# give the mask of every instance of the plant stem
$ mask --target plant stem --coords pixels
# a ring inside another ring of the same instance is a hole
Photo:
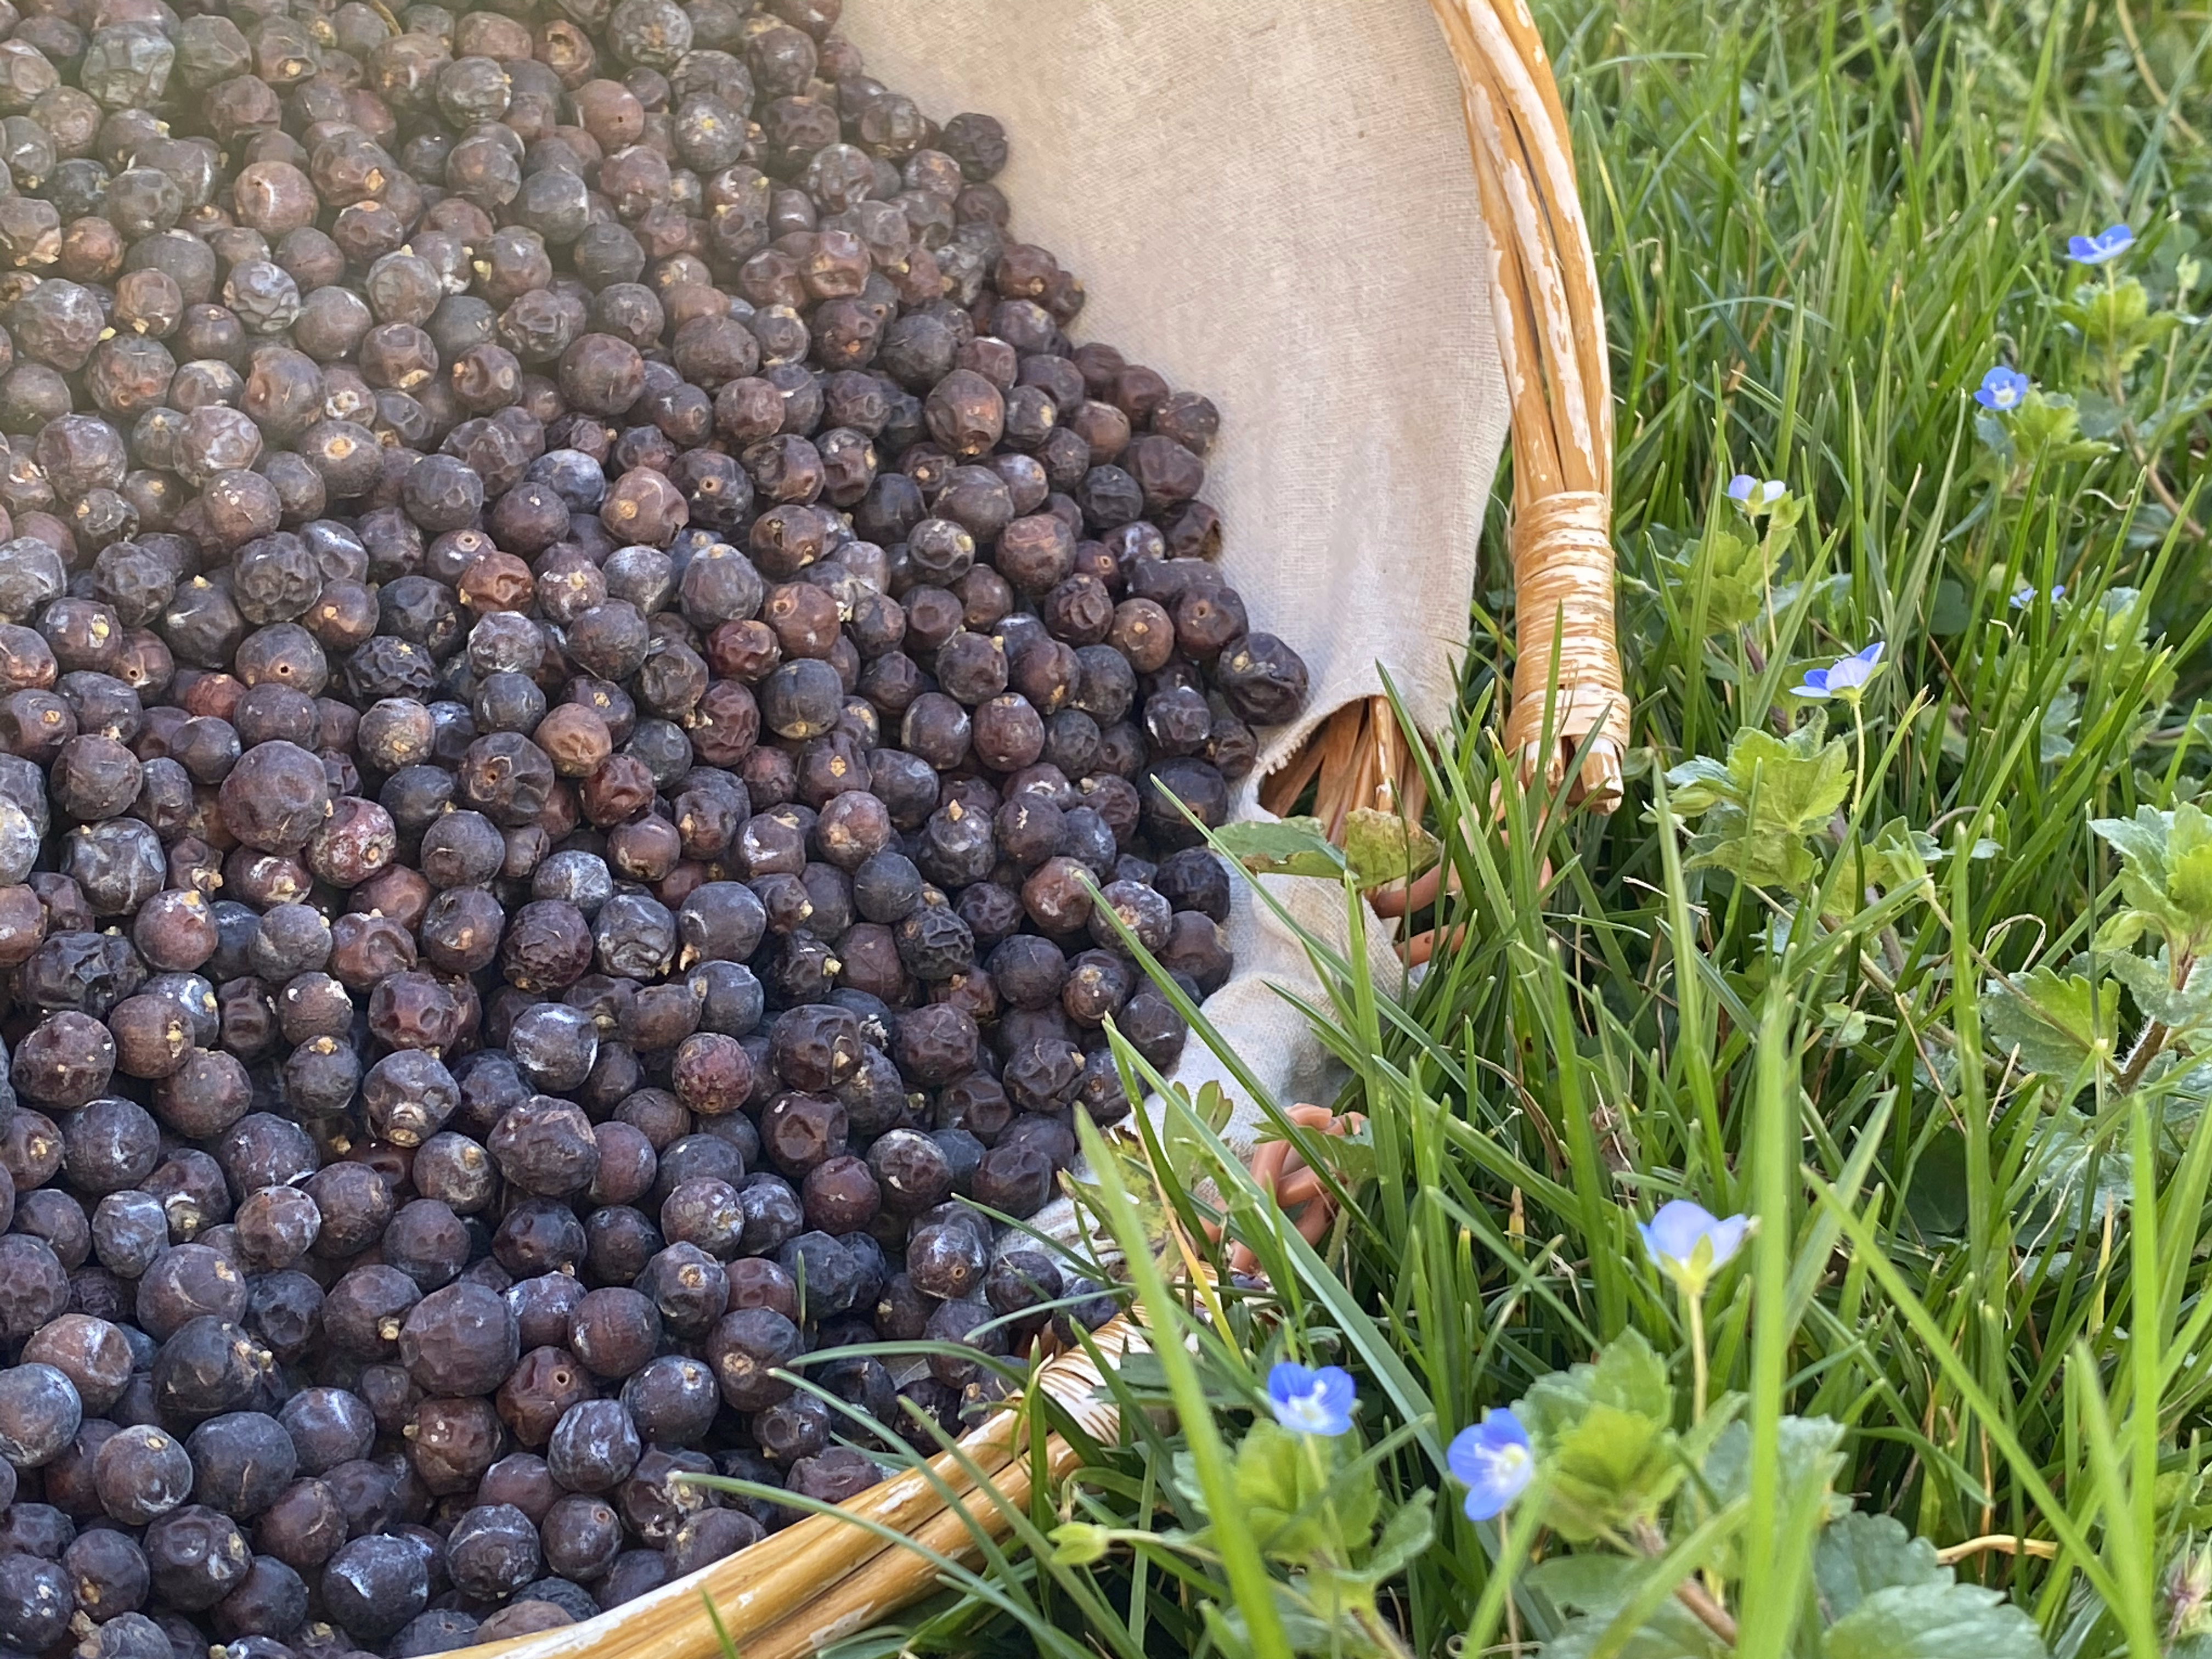
[[[2154,1019],[2147,1024],[2128,1056],[2117,1085],[2118,1093],[2130,1092],[2140,1082],[2150,1062],[2163,1050],[2173,1035],[2171,1026]],[[2170,970],[2170,981],[2176,992],[2186,991],[2193,976],[2197,962],[2192,952],[2182,951],[2176,956]]]
[[[2131,1092],[2138,1085],[2150,1063],[2163,1049],[2171,1035],[2170,1028],[2162,1022],[2152,1019],[2144,1028],[2124,1062],[2116,1085],[2117,1092],[2123,1094]]]
[[[1676,1599],[1726,1645],[1733,1648],[1740,1637],[1736,1621],[1698,1580],[1691,1577],[1675,1589]],[[1648,1557],[1656,1559],[1666,1553],[1667,1540],[1656,1526],[1647,1520],[1636,1524],[1632,1535],[1637,1547]]]
[[[1361,1608],[1354,1614],[1355,1621],[1375,1645],[1387,1653],[1406,1656],[1409,1651],[1397,1631],[1374,1607]]]
[[[2165,481],[2156,459],[2147,448],[2128,410],[2124,380],[2115,363],[2110,377],[2111,396],[2120,414],[2120,430],[2130,453],[2144,473],[2149,489],[2173,520],[2182,525],[2189,536],[2200,541],[2207,535],[2205,529],[2185,514],[2183,504]],[[2112,268],[2107,267],[2108,287],[2112,285]]]
[[[1855,729],[1856,752],[1856,767],[1854,781],[1851,812],[1854,819],[1857,818],[1866,785],[1866,744],[1862,699],[1855,695],[1850,700]]]
[[[1701,1295],[1685,1293],[1691,1331],[1693,1376],[1692,1423],[1701,1423],[1706,1409],[1709,1387],[1708,1358]]]
[[[1302,1449],[1310,1474],[1316,1484],[1316,1495],[1320,1498],[1328,1540],[1328,1547],[1331,1560],[1349,1559],[1350,1540],[1346,1539],[1334,1505],[1331,1477],[1322,1453],[1322,1437],[1312,1434],[1301,1435]]]

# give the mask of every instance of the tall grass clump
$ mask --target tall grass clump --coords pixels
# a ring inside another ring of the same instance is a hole
[[[1487,715],[1510,641],[1501,595],[1477,611],[1462,717],[1425,756],[1432,833],[1349,861],[1296,828],[1223,839],[1249,865],[1341,872],[1351,947],[1310,942],[1325,994],[1310,1007],[1365,1127],[1341,1144],[1271,1115],[1342,1203],[1334,1231],[1309,1248],[1218,1142],[1218,1101],[1176,1097],[1137,1149],[1093,1146],[1095,1231],[1124,1256],[1158,1354],[1116,1374],[1125,1439],[1018,1519],[1028,1546],[853,1652],[1345,1653],[1880,1656],[2212,1654],[2212,1297],[2206,1296],[2212,1054],[2212,724],[2203,702],[2212,623],[2207,477],[2212,15],[2163,5],[1562,3],[1543,16],[1573,122],[1615,347],[1622,629],[1638,748],[1627,808],[1597,819],[1501,769]],[[1420,975],[1369,973],[1360,889],[1400,877],[1425,845],[1447,866],[1431,925],[1454,942]],[[1255,1252],[1261,1274],[1228,1273],[1216,1224]]]

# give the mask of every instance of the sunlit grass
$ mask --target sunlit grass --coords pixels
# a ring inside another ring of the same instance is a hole
[[[1182,1370],[1120,1381],[1125,1406],[1242,1400],[1288,1340],[1358,1371],[1376,1431],[1411,1431],[1386,1467],[1396,1492],[1442,1486],[1450,1434],[1629,1328],[1681,1352],[1681,1307],[1643,1255],[1633,1223],[1672,1196],[1759,1216],[1758,1240],[1708,1300],[1713,1388],[1742,1392],[1755,1429],[1793,1413],[1844,1425],[1843,1490],[1954,1554],[1960,1573],[2013,1595],[2061,1656],[2159,1651],[2176,1553],[2212,1524],[2199,1443],[2212,1377],[2203,1249],[2212,1137],[2196,1133],[2212,1073],[2118,976],[2097,932],[2130,902],[2093,822],[2197,799],[2212,768],[2198,704],[2212,621],[2202,483],[2212,375],[2199,222],[2212,202],[2203,14],[2007,6],[1859,7],[1566,4],[1545,16],[1573,124],[1614,341],[1623,638],[1641,748],[1627,807],[1605,821],[1504,788],[1480,714],[1499,661],[1475,665],[1462,729],[1439,735],[1428,783],[1457,883],[1438,920],[1467,935],[1410,989],[1376,986],[1322,953],[1330,998],[1315,1012],[1370,1128],[1340,1170],[1356,1202],[1320,1252],[1279,1225],[1195,1121],[1156,1167],[1191,1239],[1203,1217],[1185,1183],[1212,1176],[1273,1288],[1230,1297]],[[878,1644],[1058,1646],[1067,1632],[1118,1656],[1203,1650],[1205,1604],[1234,1604],[1250,1564],[1201,1571],[1170,1549],[1140,1548],[1089,1568],[1024,1567],[992,1613],[972,1597]],[[1861,705],[1822,710],[1850,764],[1846,793],[1793,832],[1809,868],[1793,879],[1738,880],[1705,859],[1726,836],[1680,767],[1820,717],[1790,687],[1875,640],[1887,652]],[[1519,1547],[1443,1504],[1440,1542],[1408,1572],[1390,1608],[1411,1651],[1548,1634],[1557,1611],[1495,1579]],[[1184,1443],[1131,1409],[1132,1443],[1070,1488],[1066,1513],[1117,1528],[1193,1526],[1168,1471]],[[1785,481],[1804,516],[1769,549],[1723,491],[1735,471]],[[2036,383],[2041,414],[1986,416],[1971,394],[2002,363]],[[2069,264],[2065,238],[2122,219],[2140,239],[2119,265]],[[1784,1619],[1753,1595],[1740,1651],[1780,1652]],[[2054,1035],[2035,1021],[2079,977],[2087,1024]],[[1771,1436],[1754,1437],[1753,1507],[1778,1504]],[[2124,283],[2137,278],[2148,317],[2129,323]]]

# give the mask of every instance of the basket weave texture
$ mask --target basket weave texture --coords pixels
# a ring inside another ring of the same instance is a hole
[[[1599,811],[1618,805],[1630,726],[1614,629],[1614,562],[1610,538],[1613,432],[1608,365],[1595,264],[1577,189],[1567,121],[1537,28],[1520,0],[1430,0],[1460,74],[1471,153],[1489,231],[1494,325],[1511,400],[1514,491],[1510,537],[1517,621],[1516,668],[1504,738],[1528,781],[1540,777]],[[799,1659],[933,1592],[940,1583],[933,1561],[898,1538],[953,1559],[977,1560],[976,1532],[1002,1539],[1012,1528],[1001,1509],[1026,1507],[1036,1473],[1025,1413],[1001,1412],[931,1464],[933,1479],[908,1471],[847,1502],[841,1514],[808,1516],[753,1547],[589,1621],[463,1650],[460,1659],[717,1659],[723,1648],[708,1603],[744,1659]],[[1419,777],[1387,700],[1366,699],[1340,710],[1316,732],[1304,757],[1272,780],[1267,800],[1285,805],[1307,782],[1321,779],[1323,818],[1340,829],[1346,809],[1379,802],[1418,814],[1406,781]],[[1032,1381],[1097,1440],[1112,1441],[1119,1425],[1090,1355],[1071,1351],[1046,1362]],[[1095,1334],[1107,1364],[1144,1347],[1143,1333],[1125,1316]],[[1044,1473],[1055,1480],[1076,1466],[1076,1451],[1057,1434],[1045,1441]],[[979,1473],[996,1496],[975,1490]]]

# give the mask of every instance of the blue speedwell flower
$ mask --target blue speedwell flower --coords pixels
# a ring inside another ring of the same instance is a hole
[[[2068,257],[2072,262],[2085,265],[2100,265],[2117,258],[2132,246],[2135,238],[2130,227],[2124,223],[2115,223],[2094,236],[2074,235],[2069,239]]]
[[[1693,1201],[1677,1200],[1662,1206],[1649,1224],[1638,1223],[1638,1230],[1654,1263],[1687,1295],[1701,1296],[1713,1274],[1739,1251],[1750,1230],[1750,1218],[1741,1214],[1720,1219]]]
[[[1767,511],[1781,501],[1788,493],[1787,484],[1782,480],[1760,480],[1750,474],[1738,474],[1730,482],[1726,493],[1748,514],[1754,516]]]
[[[2028,378],[2020,371],[2000,365],[1990,368],[1973,395],[1978,403],[1996,412],[2008,412],[2020,405],[2031,388]]]
[[[2023,587],[2010,597],[2009,606],[2017,611],[2024,611],[2031,607],[2040,595],[2040,591],[2031,585]],[[2063,599],[2067,590],[2063,584],[2057,584],[2050,591],[2050,600],[2054,606]]]
[[[1278,1424],[1294,1431],[1334,1437],[1350,1431],[1356,1390],[1354,1380],[1344,1369],[1330,1365],[1316,1370],[1286,1360],[1274,1364],[1268,1376],[1268,1393],[1272,1409]]]
[[[1854,654],[1841,659],[1826,669],[1807,670],[1803,684],[1792,690],[1796,696],[1814,698],[1840,697],[1856,702],[1863,690],[1880,668],[1886,645],[1878,641]]]
[[[1469,1518],[1479,1521],[1495,1518],[1528,1486],[1535,1471],[1535,1460],[1528,1433],[1510,1407],[1490,1409],[1480,1424],[1461,1431],[1448,1448],[1447,1462],[1452,1474],[1468,1488],[1463,1506]]]

